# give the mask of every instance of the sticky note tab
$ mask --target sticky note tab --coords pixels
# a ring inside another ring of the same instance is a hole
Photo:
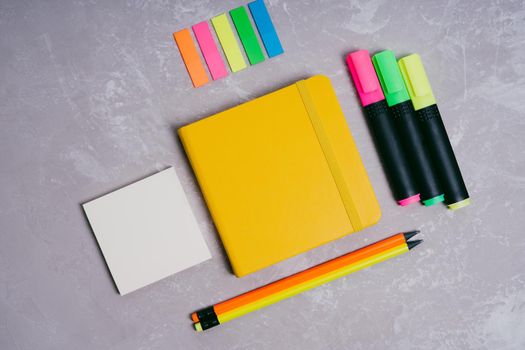
[[[237,8],[230,11],[230,15],[236,28],[237,32],[242,43],[249,61],[251,65],[253,65],[264,61],[265,59],[257,38],[257,37],[251,24],[247,13],[244,7],[242,6]]]
[[[193,31],[198,43],[204,58],[208,66],[211,75],[213,80],[219,79],[228,75],[226,68],[217,46],[212,36],[209,26],[208,22],[204,21],[192,26]]]
[[[404,61],[410,63],[408,64],[405,63],[406,70],[415,94],[415,96],[421,97],[427,95],[431,91],[430,86],[425,72],[420,60],[408,60],[410,59]]]
[[[249,3],[248,6],[266,50],[269,58],[282,54],[284,51],[270,16],[266,7],[263,0],[256,0],[256,1]]]
[[[211,19],[212,24],[222,47],[229,65],[232,72],[236,72],[246,68],[246,63],[242,54],[231,27],[226,14],[222,14]]]
[[[183,30],[173,33],[173,35],[179,49],[181,55],[194,86],[195,87],[199,87],[207,83],[209,80],[204,67],[199,56],[198,52],[192,39],[190,31],[187,29],[183,29]]]

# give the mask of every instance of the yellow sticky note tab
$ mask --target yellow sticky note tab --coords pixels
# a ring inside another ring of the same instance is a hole
[[[231,26],[225,13],[211,19],[212,24],[222,47],[229,65],[232,72],[236,72],[241,70],[247,67],[247,66],[239,46],[237,42]]]

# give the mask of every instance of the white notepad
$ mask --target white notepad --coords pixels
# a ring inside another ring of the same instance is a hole
[[[84,204],[82,204],[120,294],[126,294],[211,258],[210,253],[196,222],[177,175],[173,168],[169,168],[156,174]]]

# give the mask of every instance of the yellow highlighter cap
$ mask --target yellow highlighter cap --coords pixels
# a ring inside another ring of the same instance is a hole
[[[400,59],[398,62],[401,72],[410,96],[415,110],[417,110],[436,104],[436,102],[427,76],[419,55],[417,54],[413,54]]]

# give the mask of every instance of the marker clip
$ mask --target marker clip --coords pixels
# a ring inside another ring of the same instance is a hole
[[[423,67],[420,60],[411,59],[409,64],[406,65],[406,69],[409,80],[414,92],[415,96],[421,97],[426,95],[431,91],[429,82]]]

